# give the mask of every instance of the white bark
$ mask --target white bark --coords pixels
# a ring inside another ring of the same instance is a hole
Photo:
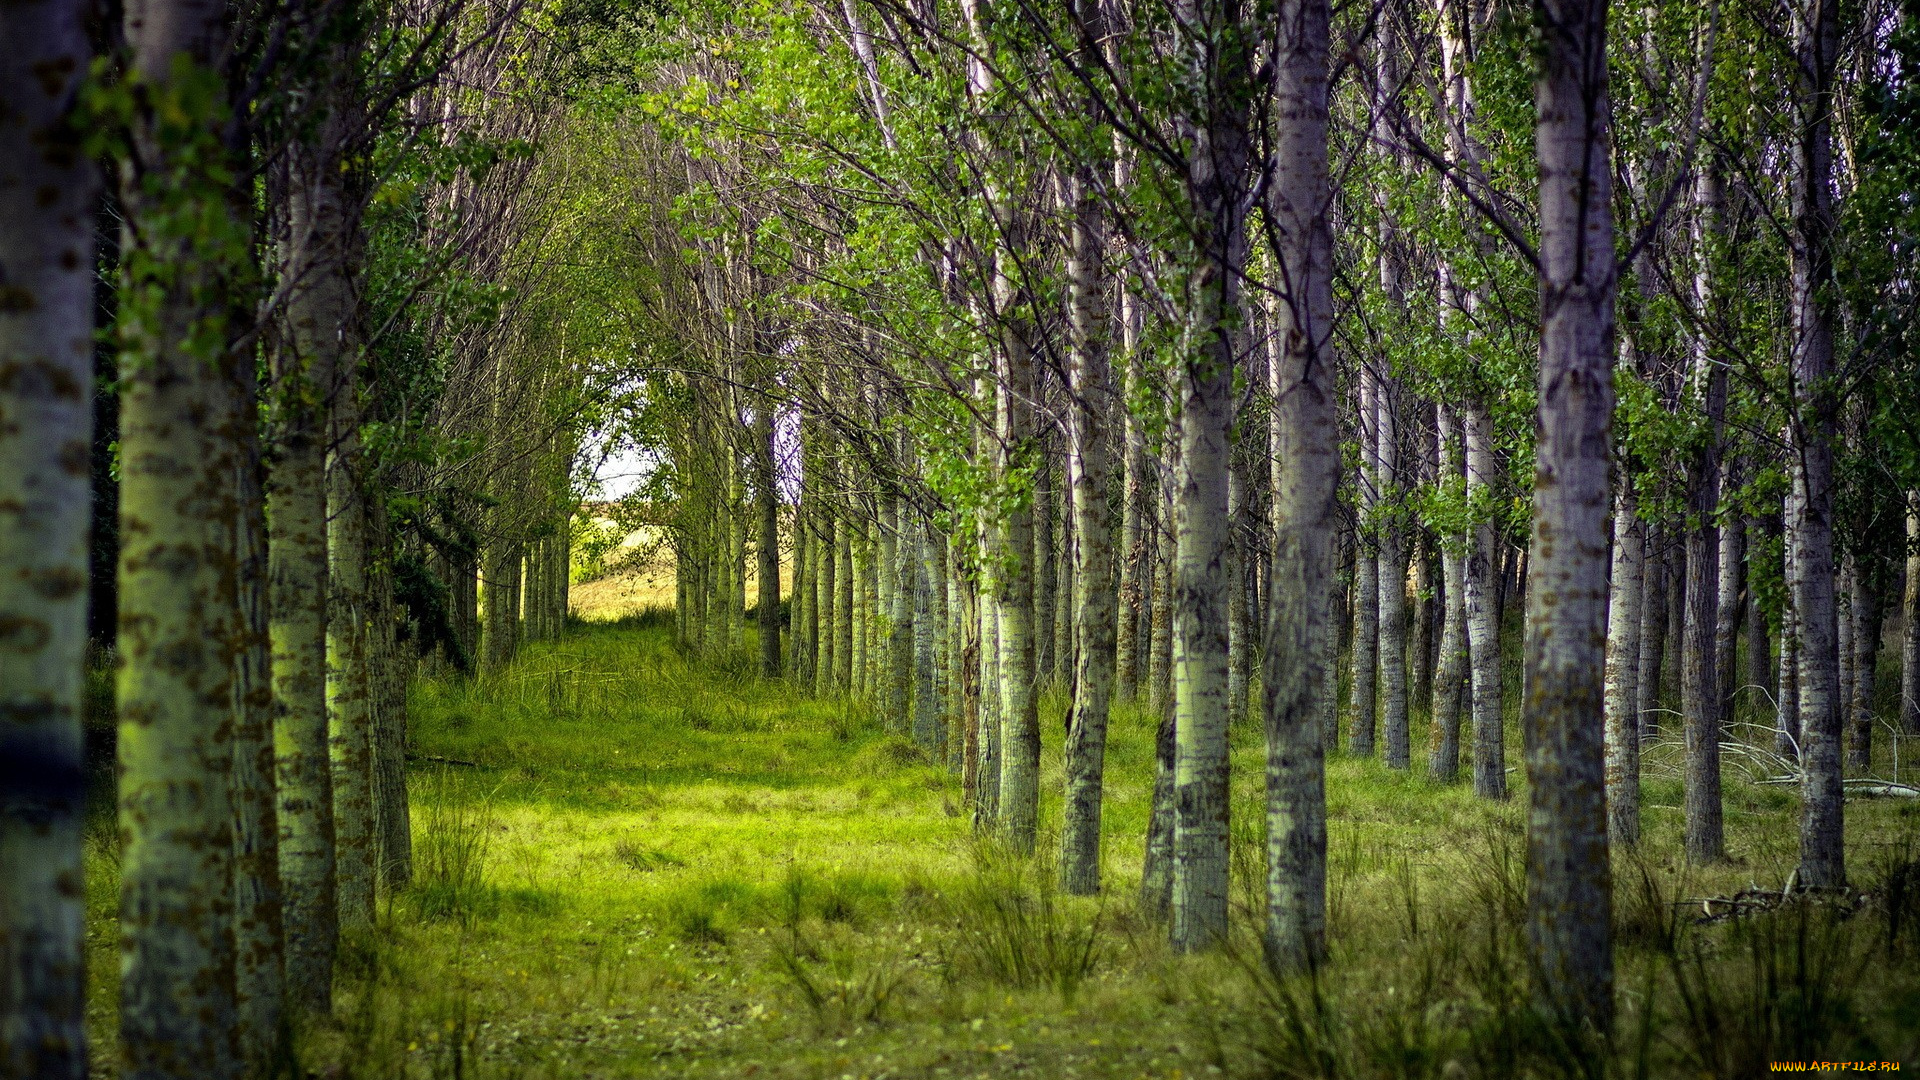
[[[1793,155],[1793,227],[1790,238],[1794,338],[1792,369],[1796,414],[1793,418],[1796,545],[1792,586],[1799,622],[1799,693],[1802,775],[1802,797],[1800,882],[1803,886],[1837,887],[1845,884],[1840,701],[1834,587],[1833,505],[1834,501],[1834,346],[1832,322],[1831,236],[1834,225],[1831,185],[1833,81],[1839,47],[1837,6],[1824,0],[1796,0],[1792,7],[1800,84],[1795,95],[1800,117]]]
[[[1116,657],[1112,533],[1107,493],[1111,478],[1109,418],[1115,414],[1114,390],[1108,360],[1104,281],[1105,223],[1089,176],[1081,175],[1069,182],[1066,204],[1075,217],[1068,269],[1072,304],[1070,315],[1074,343],[1069,372],[1073,404],[1069,417],[1069,482],[1076,527],[1074,590],[1071,599],[1077,636],[1073,653],[1073,703],[1065,754],[1066,784],[1061,863],[1062,887],[1070,893],[1091,894],[1100,890],[1101,816],[1106,736]]]
[[[1284,295],[1272,311],[1278,346],[1270,366],[1274,411],[1276,531],[1264,672],[1264,706],[1267,740],[1268,907],[1263,937],[1268,964],[1280,973],[1311,969],[1326,956],[1326,897],[1325,719],[1331,700],[1335,627],[1331,604],[1336,484],[1339,467],[1333,344],[1331,197],[1327,152],[1329,39],[1328,0],[1283,0],[1276,13],[1275,176],[1267,209],[1288,242],[1277,253]]]
[[[1644,560],[1644,532],[1636,514],[1637,503],[1630,478],[1621,478],[1615,502],[1605,675],[1605,745],[1609,834],[1612,841],[1631,848],[1639,841],[1639,723],[1637,715],[1637,683]]]
[[[1903,604],[1905,628],[1902,646],[1901,688],[1899,710],[1901,728],[1908,735],[1920,735],[1920,490],[1906,492],[1906,530],[1907,550]]]
[[[1535,93],[1539,174],[1541,334],[1532,531],[1526,595],[1526,638],[1522,715],[1529,789],[1527,935],[1536,971],[1536,996],[1558,1014],[1609,1032],[1613,1010],[1610,878],[1603,761],[1603,657],[1607,631],[1607,520],[1610,498],[1614,286],[1606,0],[1538,0]]]
[[[1494,580],[1495,540],[1492,524],[1483,518],[1491,503],[1491,487],[1495,470],[1490,415],[1484,403],[1470,400],[1464,410],[1468,501],[1482,518],[1471,526],[1462,588],[1466,609],[1469,648],[1471,725],[1474,749],[1473,777],[1476,795],[1498,800],[1507,798],[1503,712],[1498,587]]]
[[[0,626],[6,627],[0,657],[0,1078],[78,1080],[89,1068],[84,1027],[84,902],[81,836],[84,788],[81,714],[86,645],[93,310],[95,172],[70,125],[90,53],[84,22],[89,7],[73,0],[32,0],[0,9],[0,93],[9,113],[0,124],[0,417],[0,501],[9,509],[0,519]]]

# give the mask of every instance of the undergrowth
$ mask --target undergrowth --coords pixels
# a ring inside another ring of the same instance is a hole
[[[1795,863],[1795,808],[1729,777],[1729,862],[1690,868],[1681,857],[1679,794],[1649,784],[1641,846],[1614,859],[1617,1022],[1604,1036],[1567,1027],[1533,1000],[1524,936],[1524,776],[1503,805],[1348,756],[1329,761],[1329,957],[1314,971],[1274,977],[1259,950],[1264,875],[1262,746],[1257,723],[1232,731],[1233,925],[1226,949],[1177,957],[1135,903],[1152,776],[1153,720],[1131,702],[1116,707],[1109,746],[1101,897],[1066,896],[1058,887],[1054,836],[1027,857],[971,833],[956,777],[867,707],[755,679],[747,662],[702,669],[673,648],[670,621],[654,617],[574,629],[559,643],[530,645],[513,667],[470,680],[424,679],[412,688],[414,884],[344,943],[334,1014],[298,1030],[290,1075],[392,1080],[599,1077],[1059,1077],[1620,1078],[1760,1075],[1772,1060],[1878,1060],[1920,1067],[1920,808],[1886,801],[1848,804],[1850,899],[1771,904],[1731,918],[1702,899],[1780,888]],[[110,817],[91,824],[88,862],[96,1060],[111,1063],[113,847]],[[1042,822],[1058,823],[1062,766],[1059,725],[1044,724]],[[1062,716],[1066,698],[1050,689],[1041,715]]]

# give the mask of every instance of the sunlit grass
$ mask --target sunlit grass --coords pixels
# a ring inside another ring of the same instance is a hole
[[[469,680],[421,680],[411,693],[417,885],[384,903],[379,926],[348,941],[334,1019],[302,1029],[301,1061],[322,1075],[381,1077],[1175,1075],[1487,1076],[1580,1074],[1578,1041],[1531,1011],[1518,925],[1524,886],[1524,777],[1513,772],[1514,798],[1495,805],[1426,778],[1419,715],[1412,773],[1341,755],[1329,763],[1331,961],[1315,981],[1275,984],[1259,977],[1257,930],[1264,877],[1262,744],[1257,723],[1240,724],[1233,737],[1234,940],[1225,954],[1176,959],[1134,907],[1151,788],[1153,722],[1131,703],[1115,710],[1107,794],[1104,897],[1065,897],[1052,887],[1066,695],[1043,695],[1043,856],[1025,863],[973,837],[955,775],[923,758],[860,704],[692,665],[671,645],[671,621],[657,614],[577,627],[559,643],[530,645],[512,668]],[[1693,927],[1699,898],[1780,886],[1796,859],[1794,796],[1728,777],[1729,863],[1688,868],[1680,857],[1680,789],[1655,767],[1647,786],[1643,846],[1615,858],[1622,1022],[1610,1072],[1617,1075],[1695,1074],[1789,1045],[1787,1028],[1832,1028],[1792,1046],[1918,1062],[1920,979],[1913,974],[1920,875],[1912,869],[1920,806],[1890,799],[1849,803],[1850,869],[1877,897],[1846,921],[1792,907],[1733,926]],[[97,830],[93,856],[95,1027],[110,1045],[112,842]],[[1771,1028],[1713,1026],[1699,1017],[1754,1009],[1753,986],[1774,977]]]

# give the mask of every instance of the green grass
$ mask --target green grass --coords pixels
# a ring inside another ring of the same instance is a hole
[[[1616,860],[1621,1025],[1606,1066],[1593,1068],[1581,1038],[1531,1011],[1518,929],[1523,891],[1523,777],[1511,802],[1492,806],[1421,774],[1395,774],[1375,762],[1336,757],[1329,767],[1331,960],[1315,978],[1272,983],[1253,960],[1264,870],[1261,737],[1252,723],[1234,730],[1234,944],[1218,956],[1174,958],[1133,905],[1151,784],[1152,723],[1130,704],[1116,710],[1110,753],[1103,898],[1065,897],[1052,887],[1051,859],[1023,860],[971,837],[957,782],[848,701],[812,699],[783,684],[689,666],[657,617],[577,628],[558,644],[530,646],[512,669],[470,681],[420,681],[411,694],[417,883],[384,903],[379,925],[346,943],[335,1016],[302,1030],[297,1054],[312,1074],[337,1077],[1044,1077],[1749,1075],[1753,1062],[1795,1056],[1920,1061],[1920,874],[1913,861],[1920,806],[1888,800],[1849,803],[1850,871],[1873,895],[1855,914],[1799,905],[1737,921],[1695,926],[1696,898],[1781,885],[1795,860],[1794,799],[1728,777],[1729,864],[1689,869],[1679,859],[1680,794],[1654,752],[1641,853]],[[98,831],[91,862],[97,1049],[111,1052],[112,843]],[[1063,695],[1044,697],[1043,823],[1058,829]]]

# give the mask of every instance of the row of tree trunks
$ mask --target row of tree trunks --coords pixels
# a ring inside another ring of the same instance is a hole
[[[523,581],[522,617],[524,639],[538,641],[556,641],[564,632],[568,616],[571,569],[571,549],[570,522],[563,520],[554,523],[551,530],[528,545]]]
[[[1245,304],[1247,123],[1237,78],[1279,78],[1305,192],[1324,182],[1324,4],[1286,4],[1275,14],[1281,42],[1306,43],[1296,66],[1241,70],[1230,56],[1250,18],[1233,5],[1183,3],[1176,26],[1209,28],[1187,59],[1203,76],[1182,120],[1194,155],[1183,177],[1192,245],[1178,394],[1164,426],[1138,415],[1140,317],[1125,281],[1109,316],[1097,243],[1113,205],[1087,197],[1106,161],[1053,175],[1068,248],[1067,368],[1047,369],[1025,272],[1034,221],[1016,210],[1032,192],[985,189],[996,228],[974,316],[988,332],[973,393],[974,455],[993,494],[952,539],[939,539],[909,452],[858,431],[839,460],[807,455],[796,522],[792,672],[807,685],[874,703],[884,724],[959,767],[976,822],[1029,852],[1039,829],[1039,694],[1071,668],[1062,877],[1071,892],[1098,890],[1100,772],[1109,699],[1133,697],[1160,725],[1142,891],[1145,908],[1168,919],[1176,949],[1202,949],[1225,933],[1228,733],[1256,682],[1266,691],[1275,843],[1271,947],[1293,967],[1319,955],[1315,901],[1283,894],[1314,859],[1314,802],[1329,745],[1411,769],[1411,712],[1431,712],[1430,772],[1451,782],[1469,761],[1479,797],[1508,798],[1503,613],[1526,613],[1518,706],[1529,785],[1529,931],[1552,1007],[1604,1021],[1607,927],[1578,913],[1607,903],[1606,842],[1638,842],[1640,747],[1654,736],[1684,740],[1688,858],[1723,859],[1719,750],[1733,717],[1743,620],[1750,682],[1764,685],[1772,653],[1756,594],[1757,532],[1730,497],[1762,467],[1729,451],[1727,362],[1713,353],[1719,319],[1720,161],[1690,163],[1692,288],[1661,297],[1652,258],[1637,259],[1629,301],[1674,300],[1701,315],[1683,376],[1654,372],[1648,341],[1616,341],[1606,4],[1587,0],[1537,4],[1536,149],[1539,157],[1541,352],[1531,541],[1517,544],[1505,519],[1516,485],[1498,388],[1469,379],[1451,401],[1415,403],[1385,354],[1345,369],[1358,405],[1343,416],[1310,271],[1327,210],[1284,192],[1271,212],[1305,231],[1273,246],[1282,273],[1252,275],[1280,295]],[[1792,603],[1780,643],[1783,734],[1806,766],[1808,881],[1839,879],[1816,865],[1822,837],[1837,836],[1837,770],[1825,766],[1821,740],[1849,735],[1856,768],[1870,762],[1870,686],[1878,638],[1873,583],[1845,573],[1834,609],[1831,516],[1831,322],[1804,281],[1797,358],[1802,406],[1787,434],[1799,457],[1785,522]],[[1614,368],[1661,384],[1669,410],[1697,410],[1704,437],[1686,445],[1683,485],[1655,490],[1611,441]],[[696,572],[707,636],[731,649],[743,545],[741,465],[772,443],[770,423],[747,459],[731,451],[711,475],[720,500]],[[1479,171],[1471,44],[1486,28],[1483,4],[1440,3],[1447,149],[1466,174]],[[1440,267],[1439,318],[1453,338],[1470,341],[1491,289]],[[1336,458],[1322,477],[1314,447],[1335,448],[1344,422],[1359,445],[1355,523],[1335,524]],[[1405,492],[1430,482],[1464,506],[1442,536],[1407,524]],[[1796,281],[1819,278],[1831,208],[1796,209]],[[892,389],[879,363],[838,403],[839,421],[872,425]],[[761,577],[777,579],[778,509],[761,477]],[[1260,381],[1257,416],[1237,416],[1232,376],[1243,355]],[[1385,229],[1379,266],[1381,290],[1397,300],[1407,268]],[[1129,407],[1115,408],[1104,337],[1119,333]],[[780,671],[779,621],[762,602],[763,672]],[[1395,83],[1395,28],[1381,27],[1378,84]],[[1828,168],[1817,130],[1798,150],[1806,176]],[[1333,725],[1335,664],[1350,676],[1344,727]],[[967,68],[976,99],[995,89],[996,74],[976,57]],[[963,12],[982,57],[993,52],[980,5]],[[1802,183],[1809,206],[1825,197],[1825,175]],[[1819,61],[1816,27],[1803,29],[1800,51]],[[1683,515],[1659,510],[1672,494],[1685,496]],[[1677,704],[1682,723],[1656,720]]]
[[[98,88],[128,103],[119,202],[105,203],[82,136],[119,126],[103,116],[72,124],[91,61],[85,10],[61,0],[35,0],[0,12],[0,92],[8,103],[0,130],[0,383],[7,512],[0,521],[0,620],[10,641],[0,665],[0,1077],[84,1076],[80,690],[88,662],[86,606],[92,574],[102,656],[116,657],[119,858],[119,1073],[134,1077],[265,1075],[285,1062],[292,1010],[328,1013],[340,928],[372,921],[377,890],[405,887],[411,859],[405,776],[405,653],[388,510],[360,429],[374,418],[358,380],[366,359],[361,151],[373,123],[353,95],[354,33],[335,11],[275,10],[247,30],[269,37],[295,24],[321,44],[321,55],[248,57],[226,7],[144,0],[119,11],[125,66]],[[93,524],[106,556],[88,554],[89,468],[107,464],[91,436],[98,416],[118,447],[117,513]],[[117,325],[117,390],[95,391],[94,321],[105,309]],[[261,105],[262,82],[301,100],[302,123],[259,137],[284,115]],[[117,210],[125,232],[102,268],[94,250],[95,228]]]

